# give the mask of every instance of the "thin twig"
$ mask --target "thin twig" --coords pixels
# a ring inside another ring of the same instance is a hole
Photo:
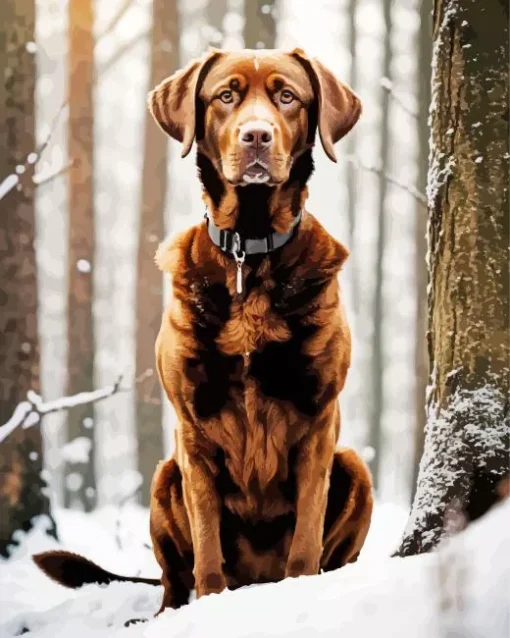
[[[384,172],[381,167],[366,165],[356,156],[346,156],[347,161],[365,171],[381,176],[390,183],[399,188],[407,192],[416,199],[417,202],[426,207],[427,205],[427,197],[412,185],[402,182],[396,178]]]
[[[406,103],[398,94],[394,92],[393,87],[391,81],[386,78],[382,78],[380,82],[381,87],[388,93],[390,97],[395,103],[399,105],[401,109],[405,112],[411,117],[417,120],[418,118],[418,113],[406,104]]]
[[[62,103],[52,121],[48,134],[39,147],[28,155],[27,156],[22,166],[24,170],[21,174],[25,174],[28,169],[33,172],[43,153],[49,144],[54,134],[61,116],[68,104],[67,96],[66,98]],[[5,178],[0,184],[0,199],[2,199],[21,181],[18,173],[12,173]]]
[[[62,114],[68,105],[68,96],[66,95],[51,123],[49,131],[45,139],[36,151],[37,156],[34,162],[29,162],[36,165],[39,161],[43,153],[49,144],[54,134],[60,118]],[[28,157],[27,160],[28,163]]]
[[[95,77],[95,82],[112,68],[123,56],[126,53],[133,47],[144,39],[148,38],[150,34],[150,30],[147,30],[140,33],[130,40],[126,42],[101,65],[98,70]]]
[[[36,174],[33,178],[33,182],[39,187],[47,184],[63,174],[67,173],[74,165],[76,161],[72,160],[72,161],[62,167],[56,171],[50,174],[46,175]]]
[[[113,31],[122,18],[129,9],[133,4],[133,0],[125,0],[117,12],[106,26],[96,38],[96,43],[104,37]]]

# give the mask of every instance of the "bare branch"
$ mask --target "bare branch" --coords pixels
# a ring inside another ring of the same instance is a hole
[[[49,144],[54,134],[61,116],[66,109],[68,105],[68,96],[66,95],[51,123],[49,131],[44,141],[35,152],[36,156],[35,159],[29,155],[27,158],[26,163],[34,164],[37,165],[42,155]]]
[[[123,375],[119,376],[114,384],[89,392],[83,392],[46,402],[34,391],[28,391],[26,400],[18,404],[10,419],[0,427],[0,444],[18,427],[27,429],[39,423],[42,417],[47,414],[67,410],[75,406],[99,402],[115,394],[131,391],[137,384],[142,382],[148,375],[144,373],[135,379],[134,383],[129,386],[122,386]]]
[[[97,80],[111,69],[123,56],[126,53],[138,43],[149,37],[151,30],[147,30],[140,33],[117,49],[117,51],[111,55],[109,59],[104,62],[99,68],[96,74],[95,80]]]
[[[96,42],[98,41],[113,31],[122,18],[133,4],[133,0],[124,0],[123,4],[120,7],[117,12],[97,37]]]
[[[417,202],[426,207],[428,202],[425,194],[421,192],[413,186],[402,182],[396,178],[384,172],[381,167],[366,165],[356,156],[346,156],[347,161],[359,168],[367,172],[373,173],[381,176],[390,183],[399,188],[407,192],[416,199]]]
[[[418,119],[418,115],[415,110],[408,106],[404,100],[400,96],[394,92],[393,87],[391,81],[387,78],[382,78],[380,82],[381,87],[387,92],[392,100],[405,112],[411,117],[417,120]]]

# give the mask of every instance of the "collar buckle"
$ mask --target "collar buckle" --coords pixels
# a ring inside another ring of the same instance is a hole
[[[236,256],[238,253],[242,252],[242,244],[240,235],[238,232],[234,232],[233,236],[232,251]]]

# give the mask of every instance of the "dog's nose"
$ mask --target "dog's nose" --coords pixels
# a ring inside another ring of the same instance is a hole
[[[271,126],[262,122],[246,124],[240,128],[239,137],[240,143],[244,146],[251,148],[261,149],[269,147],[273,141],[273,134]]]

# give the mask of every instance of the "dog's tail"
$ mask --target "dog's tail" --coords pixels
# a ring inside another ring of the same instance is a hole
[[[124,582],[142,583],[152,585],[161,585],[161,580],[136,577],[128,577],[115,574],[105,570],[89,560],[77,554],[64,551],[51,551],[33,555],[32,558],[35,563],[45,574],[58,583],[66,587],[75,589],[89,583],[106,584],[117,581]]]

